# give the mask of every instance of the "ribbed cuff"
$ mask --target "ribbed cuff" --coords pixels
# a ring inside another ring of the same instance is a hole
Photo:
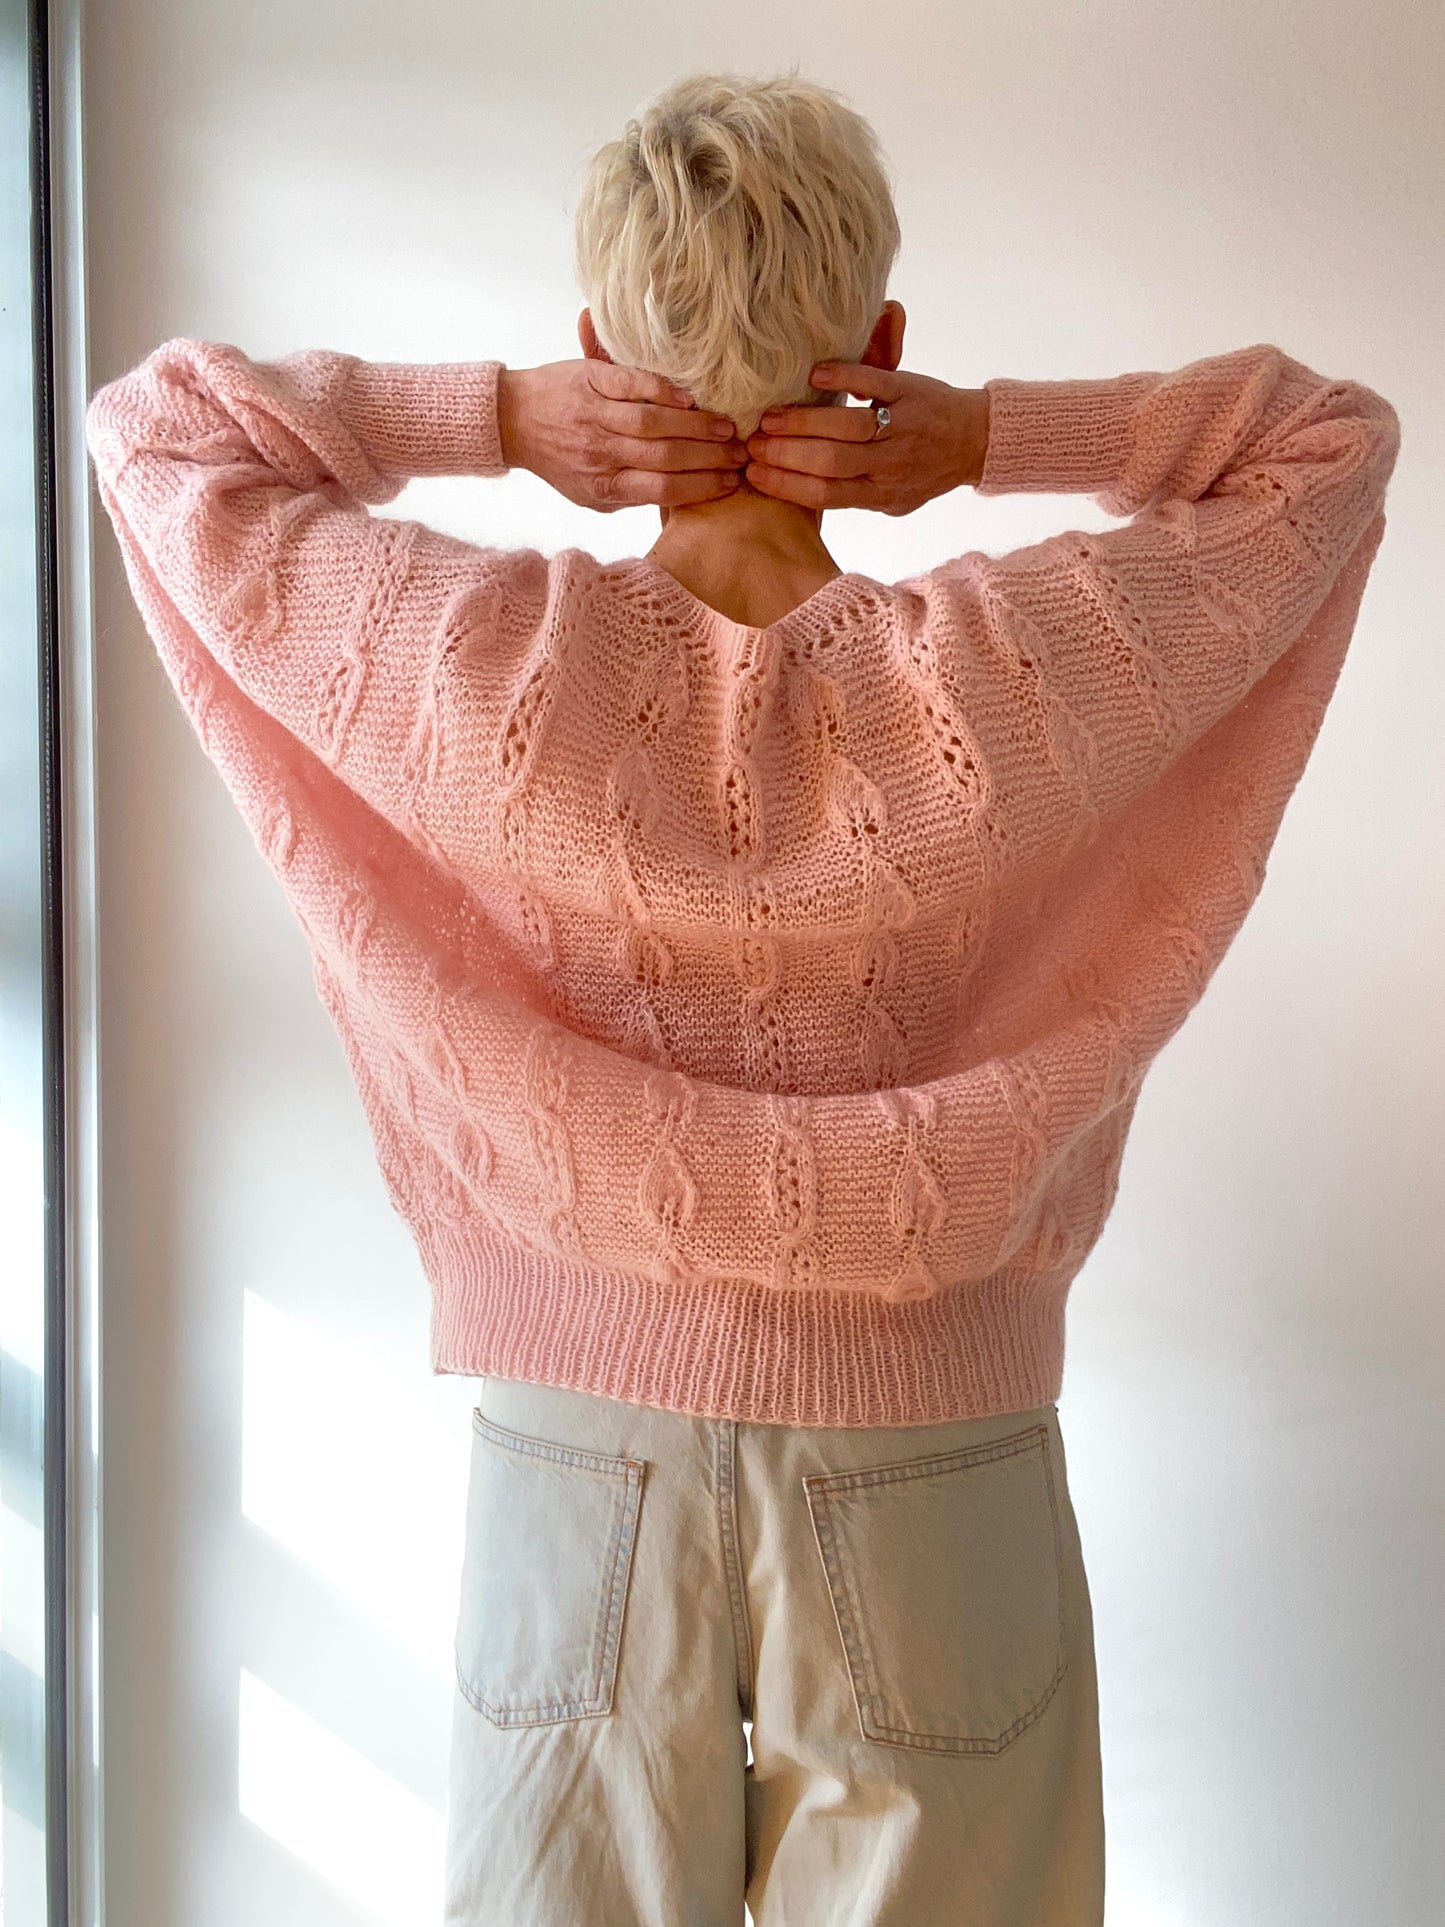
[[[407,477],[454,475],[499,476],[507,472],[499,434],[498,393],[503,362],[493,361],[422,364],[359,362],[348,380],[344,410],[349,425],[383,470]]]
[[[984,383],[990,406],[988,443],[977,494],[1021,492],[1109,494],[1124,480],[1135,441],[1137,410],[1161,377],[1152,373],[1135,373],[1107,379],[1028,381],[998,377]]]

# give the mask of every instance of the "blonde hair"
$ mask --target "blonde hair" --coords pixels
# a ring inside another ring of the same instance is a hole
[[[844,399],[812,388],[807,378],[815,361],[859,358],[883,305],[900,235],[884,161],[873,129],[833,91],[791,75],[759,80],[703,73],[676,81],[629,120],[620,138],[602,146],[591,159],[575,218],[577,272],[601,344],[614,359],[661,375],[689,389],[700,406],[728,415],[747,436],[768,405]]]

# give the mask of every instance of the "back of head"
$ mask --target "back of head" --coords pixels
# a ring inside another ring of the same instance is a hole
[[[599,339],[614,360],[655,372],[690,389],[699,405],[730,416],[746,436],[769,404],[842,399],[811,388],[808,373],[819,359],[858,359],[882,307],[900,236],[884,163],[872,128],[831,90],[792,76],[761,80],[699,74],[677,81],[641,110],[591,161],[576,214],[576,268]]]

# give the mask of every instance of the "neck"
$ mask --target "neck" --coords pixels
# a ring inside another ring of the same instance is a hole
[[[777,619],[841,571],[821,539],[821,512],[758,494],[744,482],[734,494],[720,500],[661,509],[662,529],[649,557],[705,602],[740,621],[766,624]]]

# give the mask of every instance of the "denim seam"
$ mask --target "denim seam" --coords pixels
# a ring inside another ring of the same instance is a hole
[[[833,1524],[825,1503],[814,1504],[813,1489],[805,1476],[803,1484],[810,1517],[824,1570],[829,1597],[845,1656],[845,1663],[861,1731],[868,1738],[871,1706],[866,1687],[868,1676],[856,1635],[856,1616],[846,1577],[839,1562]]]
[[[591,1664],[595,1690],[583,1698],[544,1702],[521,1708],[508,1708],[492,1703],[463,1676],[459,1655],[454,1655],[458,1686],[469,1703],[500,1727],[534,1726],[608,1714],[611,1709],[646,1462],[559,1445],[501,1427],[474,1408],[472,1416],[474,1429],[504,1448],[623,1480],[600,1573],[599,1606],[605,1601],[605,1615],[599,1614]]]
[[[714,1462],[720,1538],[732,1618],[738,1698],[743,1718],[751,1720],[753,1711],[754,1667],[752,1636],[741,1569],[740,1542],[736,1502],[736,1422],[725,1419],[714,1422]]]
[[[620,1638],[641,1489],[641,1463],[630,1461],[621,1508],[610,1535],[603,1590],[608,1609],[594,1642],[595,1690],[585,1698],[545,1702],[522,1708],[503,1708],[463,1684],[464,1695],[497,1726],[509,1727],[551,1724],[578,1718],[603,1716],[611,1711]]]
[[[628,1469],[642,1463],[620,1455],[610,1455],[575,1447],[565,1446],[506,1428],[487,1418],[477,1408],[472,1413],[473,1428],[509,1449],[623,1477]]]
[[[1036,1425],[1023,1432],[976,1447],[956,1449],[950,1452],[854,1470],[805,1475],[805,1485],[826,1492],[936,1475],[1018,1454],[1031,1449],[1037,1442],[1047,1439],[1047,1426]]]
[[[1038,1426],[988,1445],[850,1473],[806,1475],[802,1480],[847,1663],[861,1730],[865,1738],[887,1744],[936,1751],[996,1754],[1041,1716],[1051,1702],[1068,1667],[1061,1531],[1048,1427]],[[863,1650],[861,1631],[865,1617],[840,1544],[827,1498],[834,1491],[934,1474],[1012,1456],[1038,1445],[1050,1510],[1058,1600],[1057,1636],[1059,1659],[1054,1674],[1035,1703],[999,1735],[989,1737],[938,1735],[885,1725],[877,1713],[882,1698]]]

